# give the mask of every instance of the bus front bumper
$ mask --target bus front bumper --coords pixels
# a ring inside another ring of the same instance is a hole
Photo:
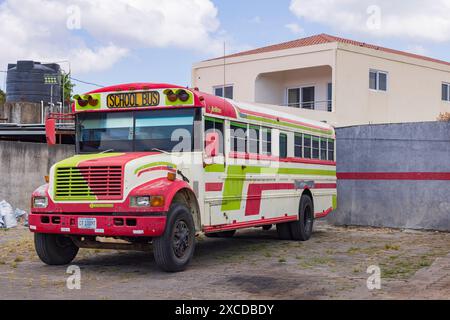
[[[159,237],[164,233],[166,224],[166,216],[106,216],[86,215],[64,214],[46,214],[40,213],[38,214],[30,214],[29,219],[29,230],[35,233],[52,234],[60,234],[86,236],[113,237]]]

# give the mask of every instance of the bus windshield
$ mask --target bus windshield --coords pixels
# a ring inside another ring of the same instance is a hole
[[[77,122],[77,144],[79,153],[120,152],[148,152],[158,150],[172,152],[183,140],[184,146],[186,145],[186,139],[190,139],[190,145],[193,146],[193,133],[195,114],[195,109],[179,109],[175,110],[159,110],[143,111],[121,112],[97,113],[83,113],[78,115]],[[181,149],[186,152],[186,147]],[[180,151],[178,147],[176,151]]]

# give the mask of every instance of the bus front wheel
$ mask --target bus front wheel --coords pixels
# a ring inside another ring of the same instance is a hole
[[[48,265],[57,266],[70,264],[75,258],[78,253],[79,249],[73,242],[71,239],[65,236],[52,234],[40,234],[38,233],[34,235],[34,239],[36,252],[41,260],[43,262]]]
[[[192,215],[187,207],[182,204],[173,204],[168,214],[166,228],[164,234],[160,237],[154,239],[153,246],[155,260],[159,268],[167,272],[180,272],[185,270],[192,259],[195,249],[195,227]]]
[[[290,223],[291,235],[294,240],[303,241],[307,241],[311,238],[313,230],[314,218],[314,208],[312,200],[309,195],[303,195],[301,198],[299,210],[299,220],[294,222]]]

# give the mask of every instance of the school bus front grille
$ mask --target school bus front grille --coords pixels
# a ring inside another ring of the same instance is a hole
[[[123,186],[122,183],[122,167],[118,166],[105,166],[101,167],[62,167],[56,169],[55,186],[55,200],[113,200],[122,199]]]

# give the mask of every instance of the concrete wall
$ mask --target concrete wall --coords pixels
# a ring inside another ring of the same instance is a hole
[[[42,109],[41,104],[36,103],[24,102],[16,102],[12,103],[8,102],[3,105],[0,105],[0,118],[7,119],[9,120],[5,121],[0,121],[0,123],[5,123],[28,124],[38,124],[42,123]]]
[[[51,166],[55,163],[74,154],[74,146],[60,145],[49,148],[46,144],[41,144],[0,141],[0,201],[5,200],[11,204],[14,208],[19,208],[26,210],[30,210],[31,193],[40,186],[46,183],[44,178],[48,173]]]
[[[437,122],[427,123],[358,126],[337,129],[338,210],[330,216],[329,221],[338,225],[354,225],[450,231],[450,123]]]

